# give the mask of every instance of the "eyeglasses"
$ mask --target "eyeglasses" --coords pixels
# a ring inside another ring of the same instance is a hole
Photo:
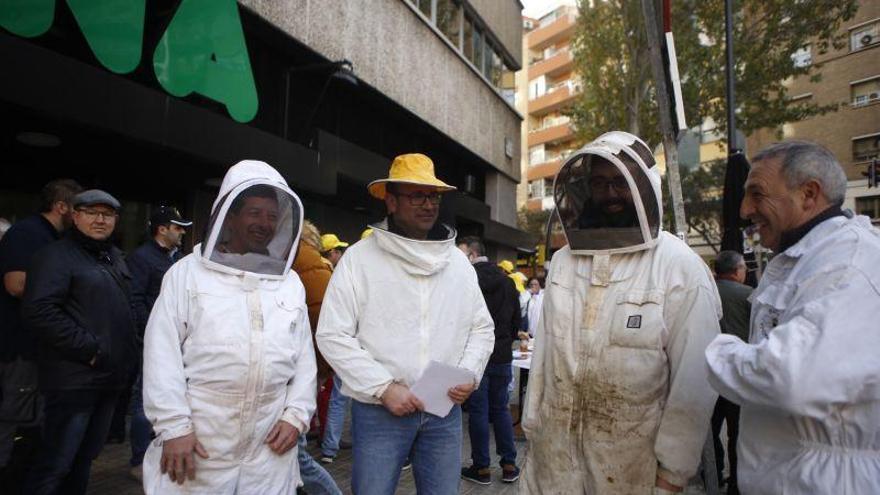
[[[80,208],[76,210],[87,217],[96,219],[100,216],[105,220],[115,220],[118,215],[116,212],[109,212],[101,210],[97,210],[85,208]]]
[[[440,205],[442,198],[442,194],[438,192],[427,194],[419,192],[415,193],[391,193],[397,196],[403,196],[407,197],[411,206],[422,206],[426,204],[426,201],[430,201],[431,205]]]
[[[617,192],[623,192],[629,189],[629,185],[625,177],[619,176],[609,180],[609,179],[602,177],[593,177],[588,180],[588,183],[591,189],[595,191],[605,191],[610,186]]]

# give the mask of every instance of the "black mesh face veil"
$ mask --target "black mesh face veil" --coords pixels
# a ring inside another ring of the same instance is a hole
[[[560,170],[554,184],[554,197],[561,222],[572,251],[580,254],[617,253],[635,251],[650,248],[659,234],[661,217],[659,190],[651,176],[653,172],[644,164],[647,158],[653,166],[653,158],[642,141],[621,139],[611,136],[616,139],[596,140],[578,151]]]

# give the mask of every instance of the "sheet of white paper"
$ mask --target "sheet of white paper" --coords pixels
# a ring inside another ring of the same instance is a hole
[[[410,388],[411,392],[424,404],[426,412],[442,417],[447,417],[454,404],[448,396],[448,390],[456,385],[472,383],[474,379],[473,373],[469,370],[445,364],[431,360],[422,375]]]

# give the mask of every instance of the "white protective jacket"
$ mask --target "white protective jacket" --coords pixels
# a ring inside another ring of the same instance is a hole
[[[290,268],[296,250],[281,245],[283,273],[276,275],[259,274],[232,268],[209,259],[211,251],[200,245],[167,272],[146,329],[144,355],[144,410],[157,435],[144,458],[144,488],[147,494],[201,493],[220,494],[294,494],[299,480],[296,447],[279,457],[264,443],[271,428],[281,419],[304,433],[315,408],[316,367],[302,282]],[[231,168],[224,180],[212,214],[223,216],[237,193],[250,184],[268,184],[288,195],[293,208],[279,222],[296,229],[279,240],[297,247],[302,214],[298,199],[275,170],[261,162],[245,161]],[[196,478],[178,486],[159,470],[163,442],[194,432],[210,456],[209,460],[196,456]],[[250,266],[277,264],[246,255],[239,257]],[[206,242],[215,245],[218,237],[212,230]],[[221,228],[223,222],[214,222],[213,230]]]
[[[878,320],[880,297],[880,234],[864,216],[849,218],[839,216],[821,222],[795,244],[777,256],[769,263],[753,296],[749,345],[731,335],[720,335],[706,351],[712,384],[721,395],[741,405],[738,480],[741,491],[749,495],[820,494],[858,495],[880,493],[880,324]]]
[[[696,473],[717,394],[709,386],[703,355],[708,344],[719,332],[721,302],[707,265],[680,239],[659,229],[661,210],[659,177],[643,163],[652,159],[648,147],[634,136],[618,133],[607,141],[602,137],[571,158],[556,177],[556,204],[570,244],[555,253],[550,264],[532,362],[522,424],[530,444],[519,486],[520,494],[652,494],[657,476],[682,487]],[[601,203],[591,200],[590,195],[624,187],[629,183],[638,221],[629,225],[602,225]]]
[[[454,246],[455,232],[447,227],[449,238],[439,241],[420,241],[400,236],[387,230],[387,222],[371,226],[375,233],[351,246],[335,268],[324,298],[316,335],[319,349],[341,379],[343,393],[360,402],[380,404],[379,397],[394,379],[409,386],[417,380],[431,360],[471,370],[478,382],[494,346],[494,325],[477,282],[476,273],[467,258]]]

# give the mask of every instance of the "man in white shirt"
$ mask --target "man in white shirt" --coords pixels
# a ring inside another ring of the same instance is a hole
[[[357,495],[393,495],[407,455],[411,458],[417,489],[420,493],[458,493],[461,462],[461,411],[459,405],[475,390],[494,345],[494,326],[469,260],[455,246],[455,230],[437,221],[442,193],[455,189],[435,177],[433,163],[426,155],[412,154],[397,157],[392,164],[389,178],[370,183],[370,194],[385,201],[388,219],[372,226],[374,234],[349,247],[334,271],[323,304],[317,331],[318,348],[342,380],[342,393],[352,397],[353,463],[352,490]],[[409,389],[432,360],[470,370],[474,379],[448,390],[450,399],[456,404],[445,418],[422,412],[423,405]]]

